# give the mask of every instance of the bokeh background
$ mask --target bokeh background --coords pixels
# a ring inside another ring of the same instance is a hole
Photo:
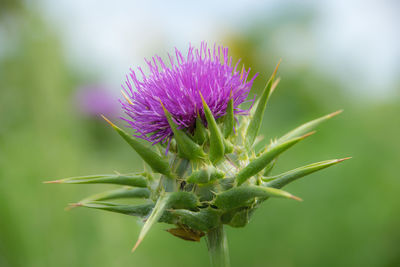
[[[257,211],[250,224],[244,229],[228,229],[232,266],[400,266],[400,185],[399,174],[400,152],[400,4],[397,0],[319,1],[156,1],[0,0],[0,267],[19,266],[209,266],[205,242],[192,243],[173,238],[165,230],[167,225],[157,224],[134,255],[129,252],[137,237],[141,224],[133,217],[87,209],[63,210],[66,205],[108,186],[43,185],[42,181],[71,176],[100,173],[127,172],[143,168],[136,154],[99,118],[98,113],[105,113],[116,121],[121,112],[117,101],[121,84],[130,69],[144,64],[143,58],[154,54],[165,55],[176,47],[185,51],[189,44],[198,45],[203,40],[229,46],[235,59],[242,58],[244,64],[260,74],[254,85],[252,95],[259,93],[279,59],[283,59],[279,73],[282,79],[269,104],[262,131],[267,139],[279,136],[298,124],[339,109],[344,109],[344,113],[321,126],[317,134],[283,155],[275,173],[316,161],[352,156],[351,160],[313,175],[287,188],[304,199],[303,203],[281,200],[270,200]]]

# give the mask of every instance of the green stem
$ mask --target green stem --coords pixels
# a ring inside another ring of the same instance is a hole
[[[229,256],[228,244],[226,234],[223,228],[222,224],[217,227],[211,230],[207,234],[207,244],[211,262],[211,267],[230,267]]]

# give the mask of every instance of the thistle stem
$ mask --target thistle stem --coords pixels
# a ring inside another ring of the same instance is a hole
[[[229,267],[230,265],[229,258],[229,254],[227,238],[222,224],[217,227],[211,230],[207,234],[207,245],[210,257],[211,265],[213,267]]]

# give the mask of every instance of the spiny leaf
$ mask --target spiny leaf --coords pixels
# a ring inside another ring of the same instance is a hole
[[[174,121],[173,122],[172,116],[162,103],[163,102],[160,102],[164,111],[165,115],[172,130],[174,134],[174,137],[177,143],[178,148],[178,152],[180,156],[187,159],[196,160],[205,158],[205,155],[203,150],[202,147],[197,144],[183,131],[179,129],[178,128]]]
[[[245,144],[246,148],[250,149],[252,146],[258,134],[260,127],[262,123],[263,117],[268,100],[274,88],[273,87],[275,77],[280,64],[280,60],[272,75],[267,83],[259,100],[255,109],[255,111],[252,116],[250,122],[246,131],[246,135]]]
[[[286,185],[300,178],[310,174],[341,162],[351,158],[344,158],[341,159],[328,160],[311,164],[301,167],[295,169],[275,176],[267,177],[263,178],[264,181],[268,181],[263,185],[270,187],[277,188],[281,188]]]
[[[295,138],[303,135],[313,130],[321,123],[341,113],[342,111],[343,110],[338,110],[338,111],[331,113],[301,125],[278,139],[277,141],[272,143],[273,144],[270,145],[275,146],[293,138]]]
[[[202,100],[204,111],[210,133],[210,146],[209,157],[212,163],[217,163],[222,159],[223,159],[225,148],[224,143],[224,139],[220,130],[211,111],[200,92],[199,93]]]
[[[47,183],[55,183],[78,184],[114,184],[131,186],[138,187],[147,187],[147,178],[139,174],[109,174],[105,175],[100,175],[84,176],[67,178],[58,180],[44,182]]]
[[[247,186],[235,187],[233,188],[218,194],[212,204],[223,210],[229,210],[241,207],[247,206],[249,201],[257,198],[278,197],[295,199],[300,201],[300,199],[285,191],[278,189],[274,188],[251,185]]]
[[[165,175],[169,177],[173,177],[172,176],[168,161],[155,152],[149,147],[145,145],[140,142],[135,138],[124,131],[118,127],[102,115],[103,119],[107,121],[118,133],[142,158],[154,171]]]
[[[225,138],[228,138],[233,132],[235,119],[234,116],[233,102],[233,98],[231,98],[228,103],[226,111],[226,115],[224,116],[223,125],[223,133]]]
[[[274,147],[270,150],[263,153],[258,157],[251,161],[247,166],[240,170],[236,177],[237,184],[240,185],[248,179],[262,170],[275,158],[283,152],[291,147],[295,144],[314,133],[312,132],[303,136],[292,139],[279,145]]]
[[[136,205],[130,205],[111,203],[107,202],[93,201],[89,201],[85,202],[82,202],[69,205],[72,207],[84,207],[103,210],[119,213],[132,216],[144,217],[148,215],[154,206],[152,203]]]
[[[82,204],[82,202],[95,201],[101,201],[114,199],[129,198],[148,198],[150,197],[150,193],[149,189],[145,188],[131,188],[127,187],[129,188],[120,188],[104,192],[90,196],[80,201]]]

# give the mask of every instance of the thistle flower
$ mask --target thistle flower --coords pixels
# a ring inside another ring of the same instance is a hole
[[[238,71],[238,63],[233,67],[227,49],[215,46],[211,51],[203,42],[199,50],[190,47],[186,58],[176,49],[176,64],[170,55],[170,68],[157,56],[147,62],[151,73],[147,77],[139,67],[143,77],[142,81],[138,80],[133,70],[130,75],[131,80],[127,80],[122,106],[129,118],[125,119],[136,132],[136,137],[126,132],[104,117],[104,118],[129,145],[136,151],[152,170],[126,174],[116,174],[75,177],[53,181],[49,183],[92,184],[100,183],[121,185],[121,188],[90,196],[72,205],[115,212],[142,218],[145,222],[133,250],[135,250],[155,223],[162,222],[175,226],[167,231],[182,240],[198,241],[205,235],[211,260],[212,266],[229,266],[228,249],[224,226],[243,227],[248,224],[255,209],[262,203],[272,197],[284,198],[297,200],[301,199],[281,189],[286,185],[305,176],[343,161],[348,158],[327,160],[307,165],[276,175],[270,175],[279,155],[314,133],[314,129],[321,123],[340,113],[340,110],[303,124],[279,138],[274,139],[260,151],[255,151],[254,144],[261,141],[258,135],[267,103],[279,80],[276,75],[279,64],[268,81],[260,97],[250,111],[241,109],[240,105],[245,101],[255,76],[248,81],[250,69]],[[121,199],[144,199],[143,204],[120,204],[112,200]],[[137,136],[150,142],[145,142],[136,138]],[[168,141],[172,146],[162,145]]]
[[[151,61],[146,60],[151,75],[146,76],[140,67],[138,69],[143,77],[141,82],[133,69],[123,87],[127,96],[125,102],[121,101],[123,109],[130,119],[125,119],[141,138],[145,139],[155,144],[161,141],[164,142],[172,137],[173,133],[160,102],[161,101],[166,109],[170,112],[174,122],[179,128],[190,132],[194,131],[197,117],[206,122],[200,93],[204,98],[216,120],[225,115],[229,100],[233,99],[234,115],[246,114],[246,110],[239,109],[239,105],[245,101],[256,75],[251,80],[247,81],[250,70],[238,69],[239,61],[233,67],[232,59],[228,54],[228,49],[220,46],[209,49],[206,43],[202,43],[199,50],[190,45],[186,58],[180,51],[175,48],[175,58],[169,55],[170,68],[157,54]]]

